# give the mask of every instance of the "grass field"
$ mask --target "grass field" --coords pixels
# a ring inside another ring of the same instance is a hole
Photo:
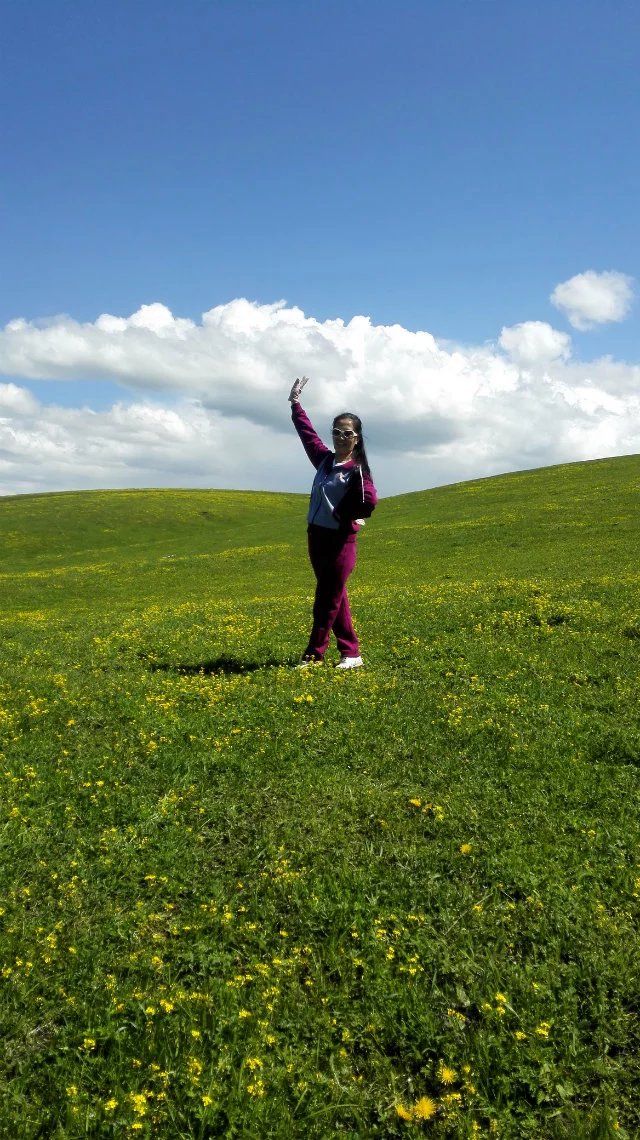
[[[384,500],[359,539],[359,564],[349,589],[367,668],[353,673],[290,669],[305,645],[313,586],[305,552],[305,496],[161,490],[27,496],[0,500],[0,992],[1,1136],[16,1140],[51,1137],[554,1137],[570,1139],[640,1136],[640,830],[638,825],[640,598],[639,456],[510,475]]]

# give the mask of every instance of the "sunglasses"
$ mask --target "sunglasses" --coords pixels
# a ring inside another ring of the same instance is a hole
[[[332,431],[332,436],[336,438],[348,440],[348,439],[356,437],[357,433],[351,430],[346,430],[344,431],[339,429],[333,428]]]

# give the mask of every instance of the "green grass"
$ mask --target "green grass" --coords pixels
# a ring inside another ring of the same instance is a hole
[[[498,477],[383,501],[359,540],[359,562],[350,590],[367,669],[344,675],[327,668],[298,672],[289,667],[305,646],[312,592],[304,535],[305,496],[211,491],[130,491],[28,496],[0,500],[0,1066],[1,1137],[413,1137],[631,1138],[640,1134],[639,719],[640,575],[637,569],[639,456]]]

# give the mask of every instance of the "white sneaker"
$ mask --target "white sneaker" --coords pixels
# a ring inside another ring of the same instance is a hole
[[[334,667],[337,669],[350,669],[363,666],[363,661],[361,656],[349,656],[343,655],[339,663]]]

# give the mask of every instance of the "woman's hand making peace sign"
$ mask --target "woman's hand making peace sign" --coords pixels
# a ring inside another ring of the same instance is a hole
[[[303,376],[300,378],[297,377],[292,387],[288,398],[290,403],[296,403],[299,401],[300,393],[310,378]]]

